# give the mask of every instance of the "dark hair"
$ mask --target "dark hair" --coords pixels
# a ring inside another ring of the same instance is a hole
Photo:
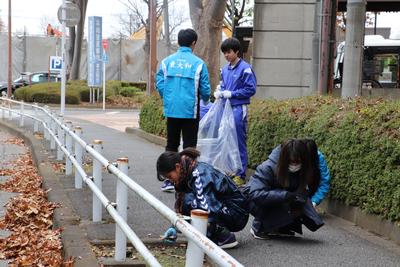
[[[320,172],[319,163],[318,148],[316,143],[313,139],[309,138],[306,138],[302,140],[305,143],[309,158],[310,167],[313,174],[313,175],[312,179],[308,182],[309,188],[311,193],[314,194],[318,187],[320,182]]]
[[[178,42],[179,46],[190,47],[190,44],[191,46],[193,42],[197,42],[198,37],[196,32],[192,29],[188,28],[189,29],[183,29],[179,31],[178,36]]]
[[[168,151],[162,153],[159,157],[157,161],[156,166],[158,174],[160,174],[156,177],[161,181],[165,180],[165,179],[164,175],[174,170],[176,166],[177,163],[181,163],[181,157],[183,156],[187,156],[193,160],[200,156],[200,152],[193,148],[187,148],[180,152]]]
[[[224,40],[221,45],[221,50],[223,53],[227,52],[231,49],[236,53],[238,50],[240,53],[241,47],[241,45],[239,40],[235,38],[228,38]]]
[[[290,185],[289,182],[289,173],[288,168],[291,160],[298,160],[303,165],[299,172],[299,178],[300,178],[298,190],[296,191],[305,192],[307,184],[310,179],[308,177],[312,176],[309,161],[307,155],[308,155],[305,143],[301,140],[297,139],[290,139],[281,144],[281,151],[277,166],[277,176],[278,182],[283,188],[288,189]]]
[[[188,189],[188,184],[187,180],[188,174],[192,172],[192,168],[196,163],[196,159],[200,156],[200,152],[193,148],[187,148],[180,152],[166,151],[160,155],[157,161],[157,172],[159,173],[158,178],[160,180],[165,180],[164,175],[176,168],[176,163],[180,164],[181,168],[179,175],[179,182],[175,184],[176,195],[175,208],[176,213],[182,213],[183,201],[185,193]]]

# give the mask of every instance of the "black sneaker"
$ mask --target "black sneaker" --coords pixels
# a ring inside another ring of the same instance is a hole
[[[216,242],[219,247],[223,249],[227,249],[236,247],[238,244],[238,243],[234,234],[230,232],[226,233],[221,233],[218,238],[217,242]]]

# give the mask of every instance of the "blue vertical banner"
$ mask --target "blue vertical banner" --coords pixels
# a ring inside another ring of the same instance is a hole
[[[87,79],[89,87],[101,87],[102,83],[102,49],[102,17],[96,16],[89,16],[89,21],[88,26],[89,24],[88,37],[88,79]]]

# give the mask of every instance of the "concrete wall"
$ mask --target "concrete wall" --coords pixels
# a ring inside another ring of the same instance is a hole
[[[310,88],[311,78],[311,71],[313,24],[314,18],[315,0],[260,0],[255,2],[254,25],[254,35],[253,66],[257,76],[258,84],[256,98],[275,98],[279,99],[309,95],[315,92]]]

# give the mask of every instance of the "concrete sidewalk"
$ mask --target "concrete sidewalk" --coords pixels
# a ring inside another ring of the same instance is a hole
[[[303,236],[292,238],[280,238],[268,240],[255,240],[249,233],[250,221],[245,229],[236,235],[240,245],[237,249],[227,251],[245,266],[399,266],[400,249],[391,242],[381,239],[355,227],[351,224],[332,216],[325,217],[326,225],[317,232],[313,233],[306,230]],[[160,183],[156,178],[155,162],[158,156],[164,151],[164,147],[156,144],[140,137],[136,134],[130,134],[107,127],[84,119],[84,113],[79,116],[67,114],[66,118],[72,120],[74,125],[82,126],[84,132],[82,138],[89,143],[96,139],[103,140],[103,154],[109,161],[115,161],[120,157],[128,157],[130,169],[128,175],[148,191],[168,206],[173,208],[174,194],[160,192]],[[109,216],[103,208],[103,223],[91,223],[92,205],[92,195],[89,188],[75,189],[73,177],[58,176],[62,190],[71,206],[71,210],[57,213],[61,215],[57,219],[71,222],[75,222],[75,226],[80,229],[90,242],[102,242],[114,240],[115,226]],[[131,193],[129,199],[128,222],[137,235],[146,242],[158,241],[159,237],[170,224],[139,197]],[[116,178],[103,171],[103,190],[110,200],[115,201]],[[35,148],[35,154],[48,156],[48,143],[41,148]],[[16,123],[7,123],[9,127],[18,128]],[[73,241],[73,232],[68,232],[69,239]],[[137,133],[141,130],[131,130]],[[65,213],[65,218],[59,213]],[[116,121],[118,115],[114,114]],[[101,119],[101,114],[97,117]],[[2,125],[5,121],[0,121]]]

